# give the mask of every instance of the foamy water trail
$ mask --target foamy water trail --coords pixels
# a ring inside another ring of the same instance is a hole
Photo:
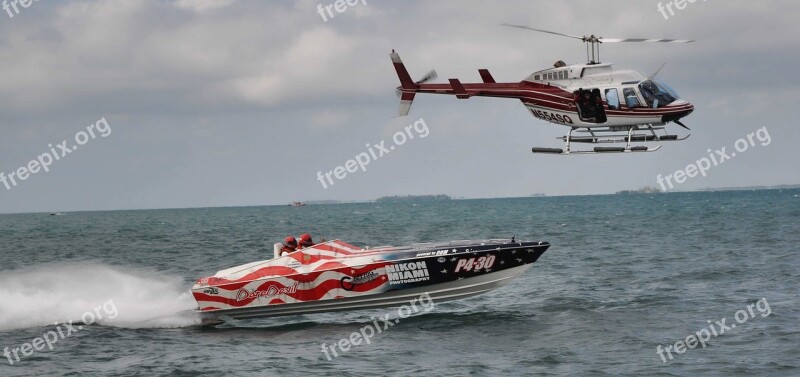
[[[189,311],[196,309],[196,303],[181,279],[165,277],[163,273],[152,271],[129,271],[122,268],[99,264],[70,264],[42,266],[12,271],[0,271],[0,330],[6,330],[51,325],[55,322],[79,322],[86,318],[95,318],[98,325],[133,328],[168,327],[181,327],[199,324],[199,316]]]

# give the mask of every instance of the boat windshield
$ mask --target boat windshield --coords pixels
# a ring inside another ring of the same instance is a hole
[[[665,106],[679,99],[678,95],[671,87],[664,83],[657,80],[648,79],[643,81],[639,84],[639,88],[642,95],[647,103],[648,107],[657,108]]]

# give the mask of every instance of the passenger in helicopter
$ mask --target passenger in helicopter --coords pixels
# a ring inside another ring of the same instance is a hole
[[[599,89],[596,88],[592,90],[592,99],[595,105],[595,122],[599,123],[603,123],[607,121],[607,116],[606,116],[602,98]]]
[[[654,87],[652,83],[646,83],[650,85],[646,85],[644,84],[640,86],[640,91],[646,102],[649,106],[657,107],[657,100],[654,94]]]
[[[582,90],[584,89],[582,87],[573,93],[573,101],[578,109],[578,113],[579,117],[583,120],[590,118],[590,108],[589,104],[590,92]]]
[[[588,122],[594,122],[597,110],[596,107],[596,101],[593,100],[591,90],[585,90],[581,88],[576,92],[574,94],[574,99],[576,104],[578,108],[578,112],[581,120]]]
[[[604,110],[602,98],[600,94],[600,90],[596,88],[584,90],[582,87],[578,91],[574,92],[573,100],[577,106],[580,119],[586,122],[597,123],[602,123],[606,122],[607,118]]]
[[[623,93],[628,109],[634,109],[632,108],[642,107],[642,106],[638,98],[634,89],[632,88],[624,88]]]

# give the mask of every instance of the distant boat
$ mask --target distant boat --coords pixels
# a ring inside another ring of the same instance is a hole
[[[294,201],[290,203],[289,206],[296,207],[305,206],[306,204],[302,202]]]

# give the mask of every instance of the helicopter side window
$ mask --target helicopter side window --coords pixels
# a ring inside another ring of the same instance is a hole
[[[630,109],[642,106],[637,96],[634,88],[623,88],[623,94],[625,98],[626,106]]]
[[[606,100],[608,104],[608,108],[612,110],[615,110],[620,108],[620,104],[618,92],[616,88],[610,88],[612,89],[607,89],[605,90],[605,94]]]

